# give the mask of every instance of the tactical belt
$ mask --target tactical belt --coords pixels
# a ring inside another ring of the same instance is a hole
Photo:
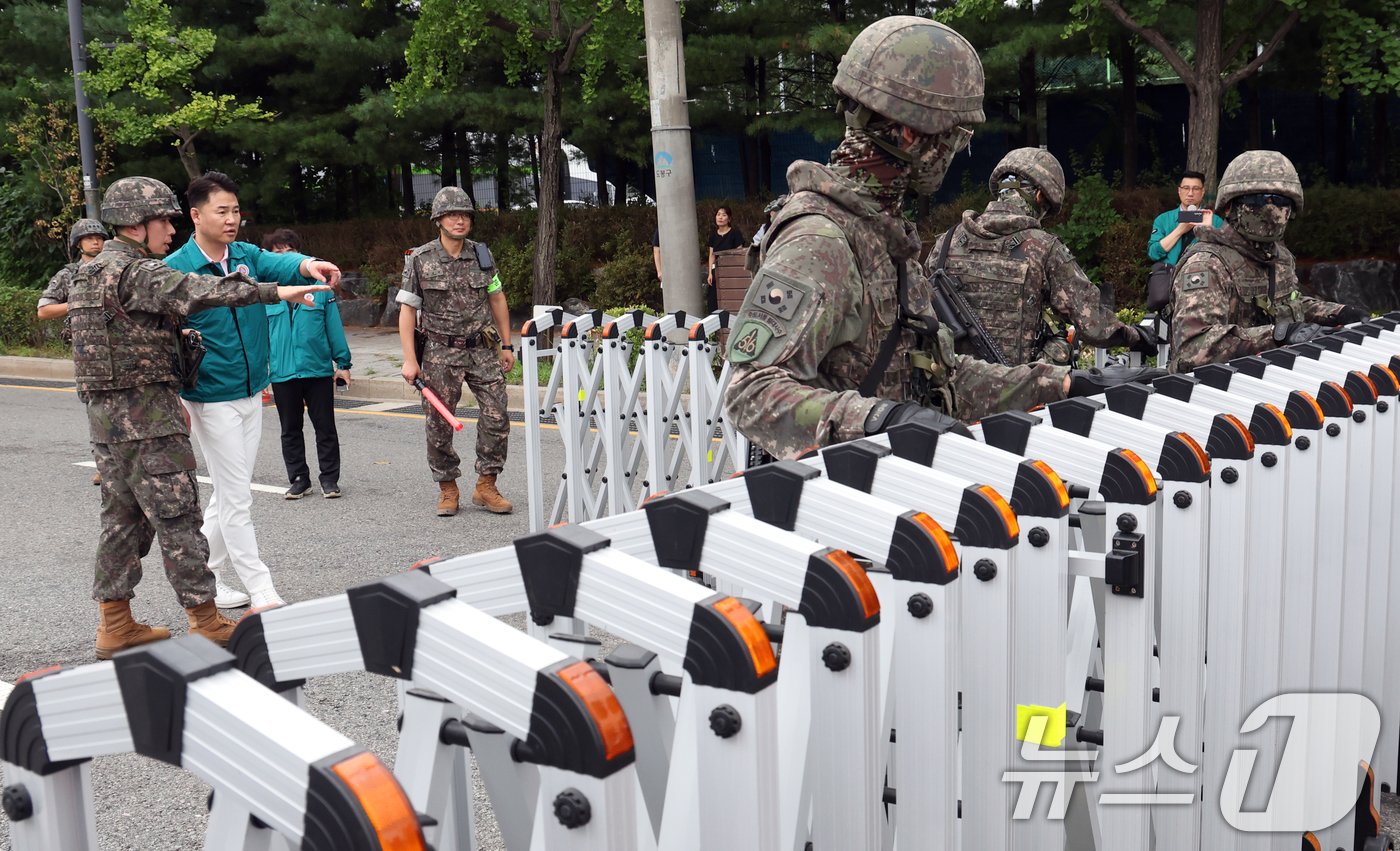
[[[486,341],[480,333],[465,336],[445,335],[425,330],[424,335],[433,342],[450,348],[461,349],[472,349],[486,346]]]

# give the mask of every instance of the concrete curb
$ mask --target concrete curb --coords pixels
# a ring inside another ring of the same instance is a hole
[[[73,382],[74,378],[73,361],[66,359],[11,356],[0,356],[0,377]],[[415,403],[420,399],[417,391],[400,378],[385,379],[365,378],[353,378],[351,388],[344,394],[345,398],[375,402],[387,402],[402,401],[405,405]],[[524,412],[524,388],[519,385],[507,385],[509,411]],[[465,407],[475,407],[475,400],[465,387],[460,406]]]

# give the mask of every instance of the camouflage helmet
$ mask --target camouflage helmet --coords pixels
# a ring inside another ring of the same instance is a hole
[[[789,199],[789,194],[784,194],[775,198],[764,207],[764,213],[772,213],[781,209],[786,204]]]
[[[1023,181],[1031,183],[1042,192],[1052,214],[1058,211],[1062,205],[1066,194],[1066,183],[1062,166],[1056,157],[1047,151],[1033,147],[1023,147],[1009,152],[994,169],[989,180],[991,193],[996,194],[1000,180],[1007,175],[1015,175]]]
[[[435,196],[432,204],[430,218],[435,222],[444,215],[454,212],[464,213],[474,215],[475,210],[469,195],[462,188],[454,186],[445,186],[440,189]]]
[[[182,209],[173,191],[163,182],[147,177],[136,176],[121,179],[113,183],[105,192],[101,206],[101,217],[104,222],[116,226],[135,226],[152,219],[182,215]]]
[[[950,27],[926,18],[911,16],[890,16],[870,25],[857,35],[840,62],[832,85],[835,91],[866,110],[924,134],[935,135],[961,124],[978,124],[986,120],[983,110],[984,76],[979,56],[967,40]],[[865,118],[849,111],[846,115],[848,126],[864,127]]]
[[[71,248],[77,248],[79,241],[88,236],[100,236],[106,239],[109,235],[103,223],[96,220],[87,218],[82,218],[75,222],[70,231],[68,243]]]
[[[1285,155],[1275,151],[1260,150],[1243,153],[1230,162],[1221,178],[1217,191],[1216,205],[1222,209],[1238,196],[1256,193],[1274,193],[1286,196],[1293,200],[1296,212],[1301,212],[1304,199],[1303,190],[1295,167]]]

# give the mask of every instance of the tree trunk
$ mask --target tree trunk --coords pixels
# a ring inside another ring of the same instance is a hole
[[[552,57],[546,64],[542,88],[544,110],[539,146],[539,173],[545,178],[538,181],[538,222],[535,252],[533,296],[536,305],[556,304],[555,264],[558,250],[559,212],[562,202],[560,190],[561,148],[562,131],[561,114],[562,81],[555,65],[557,58]]]
[[[1021,136],[1022,146],[1033,147],[1040,145],[1039,132],[1038,98],[1036,66],[1036,54],[1033,49],[1022,56],[1018,64],[1018,104],[1020,112]]]
[[[441,163],[440,172],[441,185],[445,187],[457,185],[456,130],[450,125],[446,125],[442,130],[440,148]]]
[[[307,218],[306,213],[306,198],[304,177],[302,167],[298,165],[292,167],[290,176],[291,206],[294,220],[303,221]]]
[[[1340,92],[1333,107],[1334,129],[1336,140],[1334,166],[1332,170],[1332,180],[1337,183],[1345,183],[1348,176],[1350,153],[1350,141],[1351,133],[1348,95],[1345,89]]]
[[[470,135],[464,132],[459,148],[461,179],[461,185],[471,201],[474,207],[479,206],[474,192],[474,183],[472,163],[472,149]]]
[[[180,142],[177,148],[181,163],[185,170],[187,177],[193,180],[203,175],[195,145],[196,133],[191,134],[179,133]]]
[[[404,161],[399,164],[403,215],[410,218],[416,210],[416,202],[412,166],[410,162]]]
[[[1223,53],[1222,38],[1224,0],[1199,0],[1197,7],[1197,31],[1194,81],[1186,81],[1191,93],[1188,131],[1187,168],[1202,171],[1206,176],[1206,195],[1211,196],[1217,183],[1219,125],[1224,87],[1222,76]]]
[[[1121,89],[1119,103],[1119,114],[1122,133],[1123,157],[1122,163],[1123,189],[1135,189],[1138,166],[1138,124],[1137,63],[1133,35],[1124,31],[1115,43],[1116,63],[1119,69]]]
[[[1388,111],[1387,107],[1388,95],[1381,93],[1371,95],[1372,107],[1372,133],[1370,157],[1370,170],[1374,183],[1384,186],[1389,184],[1388,165],[1389,142]]]
[[[510,136],[506,133],[495,133],[495,157],[494,166],[497,189],[497,208],[502,211],[509,210],[511,206],[511,181],[509,158],[509,150]]]

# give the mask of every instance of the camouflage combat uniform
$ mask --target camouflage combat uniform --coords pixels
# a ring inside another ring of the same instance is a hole
[[[1248,240],[1228,225],[1218,229],[1198,225],[1194,230],[1195,241],[1183,256],[1172,285],[1172,371],[1181,372],[1203,364],[1221,362],[1277,347],[1274,337],[1275,324],[1280,321],[1304,321],[1327,325],[1337,324],[1336,316],[1347,306],[1300,294],[1294,256],[1282,243],[1261,243]]]
[[[947,270],[960,279],[967,301],[977,311],[989,333],[1013,365],[1042,359],[1062,365],[1069,363],[1069,346],[1054,336],[1044,314],[1048,310],[1059,320],[1074,325],[1079,339],[1094,345],[1125,345],[1132,334],[1113,312],[1101,304],[1099,289],[1088,279],[1067,247],[1053,234],[1041,228],[1039,220],[1014,201],[997,200],[989,203],[981,215],[965,210],[961,224],[954,228],[946,264]],[[931,241],[926,263],[932,269],[939,257],[946,233]],[[973,354],[971,343],[959,342],[959,352]]]
[[[277,286],[257,283],[239,274],[221,278],[177,273],[126,240],[108,240],[101,255],[81,268],[69,291],[77,388],[87,407],[91,439],[102,480],[102,531],[98,546],[93,595],[100,602],[130,599],[142,575],[139,554],[143,528],[148,522],[159,536],[166,573],[183,607],[190,609],[213,599],[215,580],[207,565],[209,544],[199,530],[202,521],[194,477],[195,459],[180,401],[174,364],[176,340],[180,319],[201,308],[277,301]]]
[[[810,448],[866,436],[865,421],[878,399],[912,400],[913,357],[918,357],[919,336],[905,329],[874,397],[862,396],[858,391],[899,313],[896,262],[906,263],[908,312],[917,316],[932,315],[930,287],[917,260],[920,244],[913,226],[883,212],[870,188],[817,163],[798,161],[789,168],[787,178],[792,195],[769,231],[760,268],[746,296],[727,353],[735,369],[725,399],[728,414],[743,433],[777,458],[791,458]],[[1045,363],[1008,368],[952,353],[951,339],[945,332],[926,361],[936,404],[963,419],[974,420],[991,413],[1063,399],[1067,369]]]
[[[1306,323],[1305,332],[1317,332],[1316,326],[1337,325],[1367,317],[1366,310],[1300,295],[1294,257],[1281,240],[1291,219],[1302,207],[1305,196],[1294,165],[1280,152],[1259,150],[1242,153],[1225,168],[1217,191],[1217,206],[1226,210],[1224,228],[1195,227],[1195,241],[1182,257],[1174,277],[1172,292],[1172,370],[1180,373],[1201,365],[1254,354],[1294,340],[1290,330]]]
[[[483,334],[494,326],[487,293],[501,287],[493,268],[483,268],[480,258],[490,258],[489,251],[478,252],[478,243],[465,239],[461,253],[454,259],[437,239],[409,251],[400,288],[413,299],[422,299],[417,307],[420,324],[427,338],[421,365],[424,380],[449,409],[454,409],[461,397],[464,380],[476,399],[480,412],[477,428],[475,469],[479,476],[496,476],[503,470],[507,455],[509,431],[506,385],[494,337]],[[426,422],[428,462],[435,482],[453,481],[460,477],[459,457],[453,446],[454,430],[423,400]]]

